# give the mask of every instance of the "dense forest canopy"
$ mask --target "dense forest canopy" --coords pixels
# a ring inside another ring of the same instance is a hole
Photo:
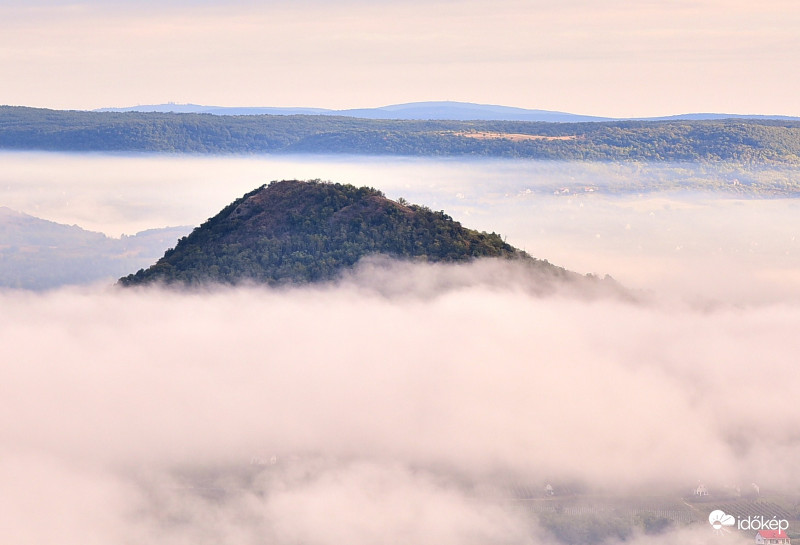
[[[292,180],[270,183],[241,197],[182,239],[153,266],[121,279],[120,283],[125,286],[156,282],[189,285],[212,283],[234,284],[244,281],[270,284],[301,283],[330,280],[365,257],[376,254],[428,262],[463,262],[482,257],[519,259],[552,276],[567,277],[574,274],[543,261],[536,260],[508,244],[498,235],[468,229],[442,212],[400,201],[392,201],[373,188],[315,181],[305,182]]]
[[[383,120],[314,115],[291,115],[217,116],[209,114],[63,111],[22,107],[0,106],[0,149],[29,150],[200,153],[336,153],[385,155],[502,157],[565,160],[716,161],[732,161],[800,165],[800,122],[791,120],[737,119],[698,121],[685,120],[560,123],[514,121],[439,121]]]

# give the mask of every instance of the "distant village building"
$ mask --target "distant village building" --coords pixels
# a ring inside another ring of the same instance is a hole
[[[755,537],[755,543],[758,545],[790,545],[791,543],[790,539],[784,530],[759,530]]]
[[[703,484],[699,484],[697,488],[695,489],[694,494],[694,495],[699,496],[708,496],[709,494],[707,487]]]

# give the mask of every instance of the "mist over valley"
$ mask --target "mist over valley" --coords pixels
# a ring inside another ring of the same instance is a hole
[[[76,224],[103,237],[179,225],[199,225],[238,198],[273,179],[319,179],[375,188],[396,202],[400,198],[445,212],[466,227],[499,234],[506,243],[580,274],[610,275],[637,298],[590,294],[561,285],[546,291],[515,261],[481,260],[458,264],[367,259],[330,282],[298,286],[211,286],[199,291],[151,287],[125,290],[111,286],[114,279],[40,292],[7,288],[0,292],[4,406],[0,427],[0,495],[16,499],[2,514],[6,534],[18,542],[333,543],[415,542],[568,544],[705,542],[715,538],[706,518],[713,507],[791,517],[791,532],[798,522],[798,412],[792,393],[800,389],[796,365],[800,285],[797,201],[736,192],[733,181],[763,187],[797,177],[794,167],[628,163],[595,163],[342,157],[169,157],[4,153],[0,194],[6,207],[65,225]],[[722,539],[745,543],[753,536],[738,531]],[[701,484],[711,492],[708,498],[694,495]]]

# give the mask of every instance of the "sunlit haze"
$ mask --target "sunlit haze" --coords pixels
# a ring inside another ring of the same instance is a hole
[[[800,12],[793,1],[725,2],[715,0],[654,2],[530,1],[382,1],[338,0],[195,2],[76,1],[38,0],[34,2],[11,1],[0,4],[0,104],[83,109],[171,102],[227,106],[308,106],[341,109],[433,100],[452,100],[607,116],[650,116],[697,112],[800,115],[796,98],[800,84],[795,62],[800,56]]]

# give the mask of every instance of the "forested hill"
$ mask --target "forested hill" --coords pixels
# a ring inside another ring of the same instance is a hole
[[[0,149],[29,150],[197,153],[327,153],[388,155],[509,157],[564,160],[715,161],[727,160],[762,163],[800,164],[800,122],[789,120],[734,119],[722,120],[625,121],[574,123],[556,123],[513,121],[436,121],[384,120],[312,115],[293,115],[217,116],[209,114],[171,113],[61,111],[22,107],[0,106]]]
[[[181,240],[151,267],[120,279],[120,284],[127,286],[156,282],[189,285],[212,283],[235,284],[244,281],[270,284],[314,282],[332,279],[364,257],[377,254],[429,262],[462,262],[481,257],[514,258],[526,261],[532,268],[556,277],[578,276],[543,261],[536,260],[506,243],[496,233],[488,234],[465,228],[442,212],[435,212],[423,206],[389,200],[380,192],[371,188],[314,181],[279,181],[259,188],[236,200]]]

